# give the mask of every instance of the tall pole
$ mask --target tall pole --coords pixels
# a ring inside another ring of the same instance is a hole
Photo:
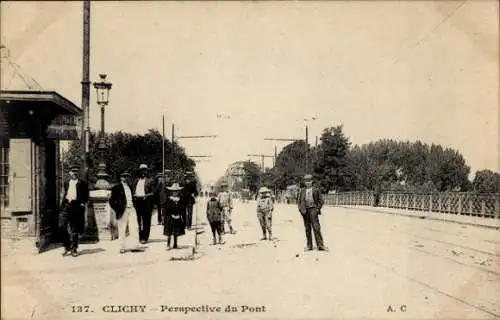
[[[305,133],[306,151],[306,162],[305,167],[306,173],[309,173],[309,151],[308,134],[308,125],[306,125],[305,129]]]
[[[175,163],[175,128],[174,123],[172,123],[171,132],[172,151],[172,166],[171,170],[174,171]],[[174,174],[174,172],[171,173]]]
[[[165,173],[165,119],[163,113],[162,115],[162,175],[166,174]]]
[[[273,166],[276,166],[277,164],[277,147],[275,144],[274,151],[274,162]]]
[[[261,156],[262,171],[264,172],[264,155]]]
[[[83,49],[82,82],[81,81],[82,89],[82,100],[83,118],[81,132],[82,132],[81,149],[81,176],[88,181],[88,163],[87,159],[89,151],[89,138],[90,134],[89,117],[90,84],[89,71],[89,67],[90,61],[89,57],[90,47],[90,0],[84,0],[83,5]]]

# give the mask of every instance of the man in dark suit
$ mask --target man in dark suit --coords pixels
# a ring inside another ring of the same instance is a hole
[[[118,227],[119,240],[121,246],[120,253],[124,253],[131,248],[128,248],[126,242],[126,229],[128,224],[130,237],[131,237],[134,244],[137,248],[139,244],[138,234],[139,230],[137,217],[133,202],[132,192],[129,186],[128,180],[130,176],[128,172],[121,172],[120,179],[120,183],[116,184],[111,190],[111,195],[109,201],[111,208],[115,211]]]
[[[85,226],[85,210],[89,197],[89,191],[88,184],[78,177],[79,166],[71,166],[69,171],[70,179],[64,183],[64,194],[61,206],[61,213],[59,217],[59,225],[61,232],[61,238],[64,248],[63,257],[70,253],[74,257],[78,256],[78,245],[79,235],[83,234]]]
[[[185,223],[187,229],[191,229],[192,225],[193,215],[193,209],[198,193],[196,182],[193,172],[187,172],[185,184],[183,189],[184,197],[186,204],[186,218]]]
[[[148,168],[146,164],[141,164],[139,168],[139,177],[134,186],[133,193],[134,191],[134,205],[136,210],[139,229],[139,239],[142,245],[143,244],[147,243],[149,239],[151,225],[152,211],[152,198],[154,194],[154,184],[152,180],[147,175]]]
[[[166,193],[165,191],[166,187],[164,182],[165,182],[164,174],[160,173],[157,176],[157,181],[155,186],[154,197],[153,197],[155,205],[157,208],[157,219],[158,225],[161,225],[163,220],[163,208],[165,203],[166,197]]]
[[[319,251],[324,251],[328,249],[324,246],[319,219],[319,215],[321,214],[321,209],[323,205],[323,199],[320,190],[312,185],[312,176],[308,174],[304,178],[304,182],[305,186],[300,190],[298,197],[298,208],[302,216],[304,222],[307,245],[305,250],[310,252],[313,248],[312,241],[311,227],[313,229],[316,242]]]

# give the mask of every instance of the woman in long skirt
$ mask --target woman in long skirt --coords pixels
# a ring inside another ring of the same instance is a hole
[[[178,248],[177,243],[177,237],[185,234],[185,222],[183,218],[186,211],[186,207],[185,203],[181,198],[181,193],[182,187],[180,187],[178,183],[174,183],[173,185],[167,188],[170,194],[166,201],[165,206],[165,210],[164,233],[167,237],[167,245],[169,250],[171,247],[171,239],[173,235],[174,240],[173,247],[174,249]]]

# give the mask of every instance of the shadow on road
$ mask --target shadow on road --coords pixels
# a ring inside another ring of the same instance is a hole
[[[99,248],[93,248],[91,249],[84,249],[79,252],[79,255],[92,254],[94,254],[106,251],[105,249]]]
[[[163,239],[159,238],[161,239],[150,239],[149,238],[148,243],[156,243],[167,242],[167,239]]]

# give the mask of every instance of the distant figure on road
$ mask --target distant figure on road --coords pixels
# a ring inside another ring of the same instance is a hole
[[[260,240],[265,240],[267,239],[272,240],[272,213],[274,209],[274,202],[271,196],[271,190],[265,187],[259,188],[259,196],[257,200],[257,213],[260,224],[262,229],[263,236]]]
[[[223,183],[221,186],[222,190],[218,195],[218,200],[221,205],[223,209],[223,214],[225,222],[229,225],[230,231],[231,234],[235,234],[236,232],[232,226],[232,216],[231,218],[233,208],[232,197],[229,191],[228,192],[228,187],[227,183]],[[225,233],[225,224],[223,221],[223,233]]]
[[[69,171],[70,179],[64,183],[64,194],[61,206],[61,213],[59,217],[59,227],[61,231],[61,236],[64,249],[63,256],[67,255],[71,252],[72,257],[78,257],[78,251],[77,253],[78,246],[79,234],[83,234],[85,226],[85,207],[89,197],[89,191],[88,184],[78,177],[79,166],[71,166]]]
[[[135,248],[139,248],[139,239],[138,235],[139,231],[137,216],[133,203],[132,191],[129,186],[128,180],[130,176],[128,172],[125,171],[120,174],[120,183],[116,184],[111,190],[111,195],[109,201],[110,207],[115,211],[116,215],[120,245],[120,253],[122,254],[133,248],[127,247],[126,230],[128,225],[130,237]]]
[[[193,214],[193,207],[195,203],[198,192],[196,184],[196,180],[194,178],[194,172],[188,172],[186,178],[185,185],[183,191],[184,195],[184,199],[186,202],[186,228],[190,230],[192,226]]]
[[[152,211],[152,205],[153,207],[152,199],[154,194],[153,185],[153,181],[147,177],[148,166],[142,163],[139,168],[139,178],[135,184],[134,200],[134,204],[136,211],[138,219],[139,231],[139,237],[141,244],[147,243],[149,239],[151,225]]]
[[[313,250],[311,228],[313,229],[316,242],[319,251],[325,251],[326,249],[324,245],[320,227],[319,216],[321,213],[321,209],[323,205],[323,199],[320,190],[312,185],[312,175],[308,174],[304,176],[304,187],[300,191],[298,197],[298,208],[303,218],[307,243],[305,250],[309,251]]]
[[[217,245],[216,234],[218,237],[218,243],[223,245],[223,240],[222,235],[223,229],[222,231],[224,221],[223,218],[223,209],[216,196],[214,192],[210,192],[210,197],[207,203],[207,208],[206,212],[207,216],[207,221],[208,219],[210,225],[213,237],[213,245]]]
[[[167,245],[168,249],[171,249],[171,239],[173,235],[174,241],[173,247],[174,249],[178,248],[177,243],[178,236],[185,235],[185,224],[184,217],[186,210],[185,202],[181,197],[181,190],[183,189],[178,183],[173,183],[170,187],[166,188],[169,190],[170,194],[166,201],[165,211],[164,226],[164,235],[167,236]]]
[[[157,174],[157,179],[154,192],[153,201],[157,209],[157,221],[158,225],[162,225],[163,210],[166,198],[165,183],[164,174],[160,173]]]

